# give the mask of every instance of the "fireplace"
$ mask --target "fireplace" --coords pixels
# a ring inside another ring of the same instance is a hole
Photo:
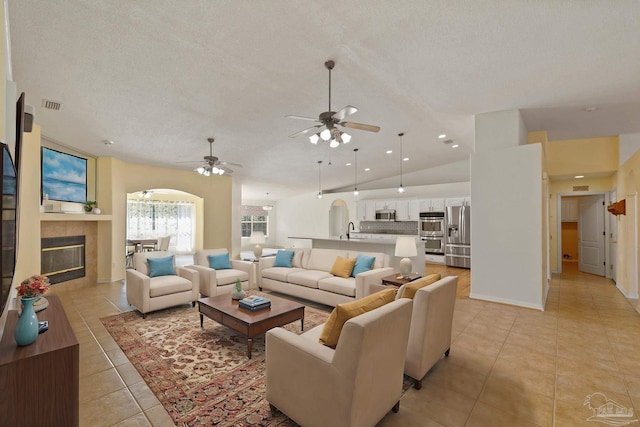
[[[85,235],[72,236],[41,238],[41,274],[45,275],[49,277],[50,283],[54,284],[78,278],[85,277]]]

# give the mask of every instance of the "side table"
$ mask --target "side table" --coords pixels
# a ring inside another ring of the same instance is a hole
[[[383,285],[390,286],[388,285],[399,287],[405,284],[422,277],[418,274],[411,274],[408,279],[403,277],[399,274],[395,274],[386,276],[381,279]]]

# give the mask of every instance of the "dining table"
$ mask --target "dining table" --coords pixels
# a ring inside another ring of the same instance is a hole
[[[152,239],[126,239],[126,246],[133,246],[135,252],[140,252],[144,250],[144,248],[151,248],[156,249],[158,238],[154,238]]]

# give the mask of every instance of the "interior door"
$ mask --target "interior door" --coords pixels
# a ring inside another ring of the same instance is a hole
[[[605,276],[605,238],[604,234],[605,230],[604,217],[604,195],[596,195],[594,196],[584,196],[579,199],[578,243],[578,266],[580,271],[598,275]]]

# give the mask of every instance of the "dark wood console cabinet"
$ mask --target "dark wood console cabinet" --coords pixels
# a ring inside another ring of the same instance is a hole
[[[36,314],[40,321],[49,320],[49,330],[39,335],[35,343],[22,347],[16,345],[13,333],[17,319],[17,310],[9,311],[0,346],[0,412],[2,418],[0,424],[10,426],[79,426],[79,344],[73,332],[58,296],[46,296],[50,306]]]

